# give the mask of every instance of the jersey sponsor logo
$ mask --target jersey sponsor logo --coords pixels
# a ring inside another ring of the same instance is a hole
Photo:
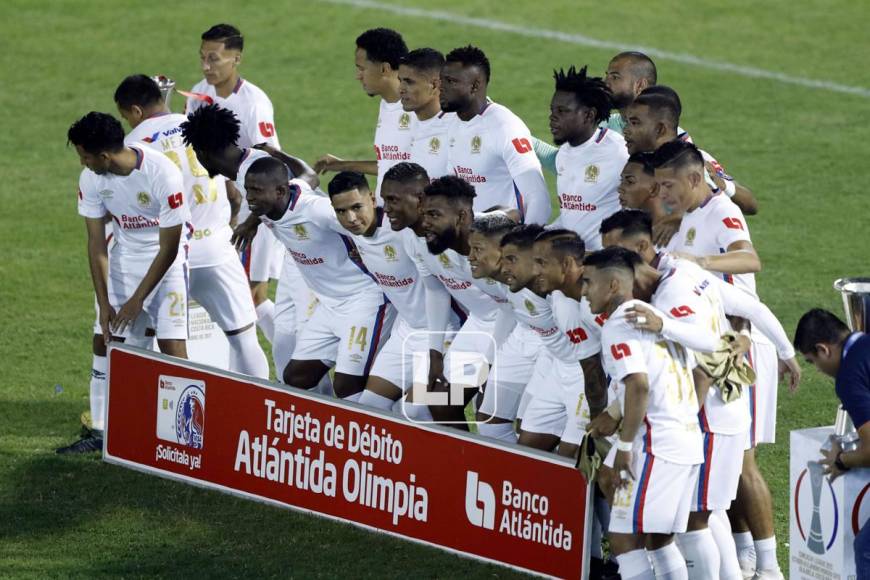
[[[386,260],[390,262],[394,262],[398,260],[396,249],[391,245],[387,244],[384,248],[384,255]]]
[[[583,200],[583,195],[575,194],[561,193],[558,198],[560,209],[564,210],[583,211],[596,211],[598,208],[596,204],[585,202]]]
[[[399,130],[405,130],[409,129],[410,125],[410,115],[406,112],[400,116],[398,126]]]
[[[151,198],[147,192],[142,191],[137,193],[137,202],[141,207],[146,208],[151,205]],[[170,204],[171,206],[171,201]]]
[[[273,123],[267,122],[259,122],[258,127],[261,134],[262,135],[267,138],[271,137],[275,135],[275,128]]]
[[[176,192],[167,198],[168,203],[171,209],[177,209],[183,205],[183,194],[180,192]]]
[[[686,245],[689,246],[693,245],[696,235],[696,229],[692,226],[688,231],[686,235]]]
[[[683,305],[674,307],[670,310],[670,314],[675,317],[678,318],[689,316],[695,314],[693,310],[687,305]]]
[[[567,335],[570,341],[574,344],[579,344],[588,339],[588,335],[584,328],[578,326],[577,328],[567,331]]]
[[[531,316],[536,316],[539,314],[538,313],[535,306],[529,299],[525,299],[524,302],[524,306]]]
[[[159,130],[158,132],[156,132],[150,136],[146,137],[145,137],[141,140],[146,143],[152,143],[157,140],[158,140],[160,134]]]
[[[432,137],[429,142],[429,152],[436,155],[439,151],[441,146],[441,140],[437,137]]]
[[[731,217],[722,219],[723,223],[728,229],[743,230],[745,229],[741,221],[737,218]]]
[[[709,280],[705,279],[702,283],[698,285],[693,288],[693,291],[696,295],[701,296],[704,291],[709,285],[710,284]]]
[[[531,144],[527,138],[515,138],[511,141],[514,147],[518,153],[523,154],[532,151],[532,147]]]
[[[309,239],[308,233],[304,225],[300,224],[295,224],[293,228],[294,233],[299,240],[305,240]]]
[[[496,499],[492,486],[484,482],[479,480],[479,474],[475,472],[467,471],[465,507],[466,515],[470,523],[475,526],[491,530],[494,530],[495,524]]]
[[[593,183],[597,182],[600,172],[599,166],[593,164],[586,166],[584,178],[585,182],[589,183]]]
[[[471,147],[471,154],[479,154],[481,150],[482,144],[482,140],[480,136],[477,135],[472,138],[470,143]]]
[[[619,343],[611,345],[611,354],[615,360],[619,360],[632,355],[629,345],[625,343]]]
[[[606,322],[608,318],[608,314],[603,313],[601,314],[600,314],[595,317],[595,321],[599,326],[603,327],[603,326]]]

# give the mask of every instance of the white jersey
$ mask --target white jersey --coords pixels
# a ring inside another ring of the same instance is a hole
[[[184,182],[184,192],[190,206],[191,220],[195,228],[190,245],[189,265],[191,269],[215,266],[231,259],[237,259],[237,255],[230,242],[232,231],[229,225],[231,210],[226,191],[225,180],[221,178],[209,178],[207,171],[200,165],[192,148],[184,145],[180,126],[186,119],[185,115],[166,113],[153,116],[141,122],[125,137],[125,145],[141,142],[165,155],[181,170]]]
[[[224,98],[217,95],[214,87],[203,80],[196,84],[191,92],[195,95],[187,98],[185,110],[186,114],[190,114],[198,108],[213,103],[231,111],[236,115],[241,125],[238,146],[244,149],[260,143],[266,143],[280,150],[280,146],[275,127],[273,106],[269,98],[260,88],[240,77],[232,92],[228,97]]]
[[[554,357],[565,362],[578,362],[573,346],[567,335],[563,333],[556,323],[550,304],[547,299],[536,294],[529,289],[525,288],[517,292],[508,291],[507,297],[512,307],[517,324],[514,330],[515,333],[523,329],[527,330],[524,336],[526,342],[536,341]]]
[[[644,304],[636,299],[623,303],[609,318],[602,329],[602,354],[604,370],[618,385],[620,408],[625,415],[625,377],[635,374],[647,374],[649,389],[647,409],[634,443],[646,453],[673,463],[688,465],[703,463],[702,438],[697,415],[699,408],[691,372],[693,361],[690,353],[677,344],[667,341],[658,341],[654,334],[636,329],[625,319],[625,310],[636,304]]]
[[[159,229],[183,225],[179,252],[175,263],[185,262],[190,239],[193,233],[189,208],[185,200],[184,181],[181,172],[170,159],[141,143],[131,147],[137,156],[137,164],[130,174],[125,176],[111,174],[99,175],[86,168],[81,173],[79,182],[78,209],[80,215],[87,218],[102,219],[107,213],[112,215],[115,250],[123,258],[146,261],[152,261],[159,251]]]
[[[259,159],[271,156],[263,150],[249,148],[243,150],[243,153],[234,183],[241,196],[241,201],[237,217],[238,222],[241,223],[245,221],[251,213],[246,198],[245,180],[247,172],[253,163]]]
[[[425,169],[430,180],[449,174],[447,165],[448,139],[448,133],[450,124],[455,121],[456,117],[454,113],[446,113],[442,112],[424,121],[417,119],[412,129],[412,138],[410,148],[410,161],[419,165]]]
[[[412,127],[415,122],[415,113],[404,111],[400,100],[393,104],[381,99],[378,118],[374,139],[374,149],[376,154],[378,174],[375,193],[379,205],[381,205],[380,190],[384,175],[391,167],[401,162],[410,161],[411,156],[410,149],[412,134]]]
[[[730,245],[739,241],[751,241],[747,223],[741,211],[732,200],[723,194],[716,194],[711,196],[696,209],[683,215],[679,229],[667,246],[668,252],[681,252],[695,256],[710,256],[725,253]],[[733,274],[713,273],[718,276],[756,297],[755,274]]]
[[[585,298],[578,302],[567,296],[559,290],[555,290],[547,298],[557,325],[571,343],[574,349],[573,360],[583,360],[599,354],[601,350],[601,330],[606,320],[606,315],[593,315]]]
[[[535,171],[541,174],[541,166],[532,148],[530,131],[522,120],[504,106],[489,101],[480,113],[467,122],[457,118],[449,125],[449,147],[447,155],[448,171],[465,180],[475,187],[474,211],[481,212],[497,205],[518,209],[522,217],[526,214],[522,193],[515,182],[515,178],[524,172]]]
[[[259,218],[287,248],[296,263],[305,282],[326,307],[335,309],[348,304],[383,294],[357,256],[353,243],[339,226],[329,198],[315,194],[304,181],[295,179],[290,181],[292,198],[284,215],[279,219],[274,221],[265,216]]]
[[[602,248],[599,230],[601,222],[620,209],[617,190],[622,170],[629,156],[625,144],[624,138],[616,132],[605,128],[599,128],[589,140],[576,147],[566,143],[561,146],[556,155],[557,189],[560,211],[552,226],[570,229],[582,237],[588,251],[594,251]]]

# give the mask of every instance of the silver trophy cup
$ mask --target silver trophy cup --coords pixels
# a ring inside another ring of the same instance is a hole
[[[865,332],[870,326],[870,278],[861,277],[837,279],[834,283],[834,289],[841,293],[848,327],[854,332],[858,331]],[[835,436],[840,442],[842,448],[847,451],[853,450],[857,447],[859,439],[851,419],[843,408],[839,405],[835,425]]]
[[[158,85],[161,91],[166,106],[171,109],[171,97],[176,84],[174,80],[162,75],[152,76],[152,78]]]

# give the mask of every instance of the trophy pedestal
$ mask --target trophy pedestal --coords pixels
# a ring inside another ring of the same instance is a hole
[[[229,343],[223,332],[211,319],[205,309],[192,299],[189,304],[188,319],[189,337],[187,343],[188,358],[193,361],[219,368],[223,370],[229,370]]]
[[[819,477],[817,467],[813,465],[821,458],[820,450],[834,433],[834,426],[792,431],[790,437],[790,554],[789,577],[794,580],[854,579],[856,574],[853,544],[856,533],[870,517],[870,469],[853,469],[831,483],[826,477]]]

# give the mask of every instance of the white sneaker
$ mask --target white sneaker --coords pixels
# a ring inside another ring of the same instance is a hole
[[[752,576],[752,580],[784,580],[784,576],[780,569],[773,570],[764,570],[756,571],[753,577]]]

